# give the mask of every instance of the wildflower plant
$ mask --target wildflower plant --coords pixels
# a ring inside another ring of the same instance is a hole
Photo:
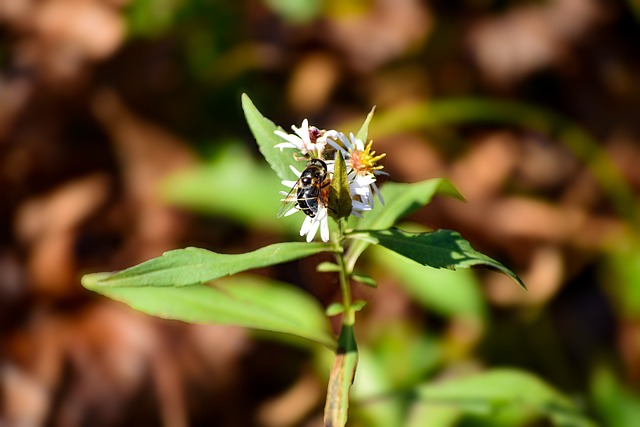
[[[377,245],[427,267],[453,269],[482,265],[489,266],[507,275],[524,288],[518,276],[499,262],[477,251],[458,232],[447,230],[415,233],[393,227],[399,220],[429,203],[435,195],[463,198],[447,179],[433,179],[409,184],[377,181],[384,175],[382,161],[385,155],[376,153],[367,133],[373,110],[355,134],[346,134],[336,130],[322,130],[304,121],[289,134],[261,115],[247,95],[243,95],[242,104],[247,121],[263,156],[285,186],[280,196],[284,205],[279,216],[295,215],[301,218],[300,234],[306,241],[276,243],[244,254],[221,254],[198,248],[177,249],[117,273],[97,273],[85,275],[81,283],[87,288],[152,315],[195,323],[214,323],[240,326],[298,336],[321,344],[336,352],[330,372],[324,414],[326,426],[344,426],[347,420],[350,390],[358,363],[358,351],[354,329],[356,314],[366,303],[352,299],[351,281],[375,285],[374,280],[354,273],[359,258],[368,247]],[[277,283],[258,277],[235,274],[258,268],[292,261],[324,252],[332,254],[335,262],[319,264],[318,271],[337,273],[342,299],[323,310],[313,298],[291,285]],[[575,413],[573,406],[528,376],[503,371],[490,373],[491,378],[452,384],[446,389],[426,385],[416,391],[418,397],[449,399],[447,392],[462,394],[493,381],[498,385],[492,392],[482,391],[488,402],[533,398],[537,403],[551,399],[563,414]],[[341,316],[341,326],[336,338],[326,316]],[[518,392],[534,386],[542,391],[528,395]],[[517,384],[518,390],[506,390],[502,383]],[[476,395],[462,397],[474,401]]]

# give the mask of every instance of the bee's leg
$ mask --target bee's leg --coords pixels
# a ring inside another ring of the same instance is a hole
[[[301,156],[303,157],[298,156],[298,154],[294,152],[293,154],[294,160],[300,162],[298,161],[304,161],[308,160],[308,156]]]

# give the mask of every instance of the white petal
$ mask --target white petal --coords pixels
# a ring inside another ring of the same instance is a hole
[[[384,206],[384,200],[381,193],[375,183],[371,184],[371,186],[380,199],[380,201]]]
[[[300,232],[300,236],[303,236],[308,233],[314,219],[308,216],[305,216],[305,219],[301,227]]]
[[[299,177],[301,174],[302,173],[298,171],[293,165],[289,165],[290,169],[295,175]]]
[[[328,142],[332,147],[342,153],[343,157],[344,157],[348,156],[348,152],[343,149],[345,148],[342,147],[334,141],[330,139],[329,138]]]
[[[303,141],[296,135],[287,134],[281,131],[277,130],[273,132],[279,136],[286,140],[287,142],[293,146],[292,148],[302,149],[303,145]],[[286,143],[280,143],[283,144],[288,144]]]
[[[352,142],[352,146],[357,150],[359,151],[363,151],[365,147],[363,141],[357,138],[352,134],[354,133],[350,133],[350,137]]]
[[[311,242],[315,236],[318,230],[320,223],[320,221],[314,221],[311,223],[311,227],[307,234],[306,240],[307,242]]]
[[[329,240],[329,231],[328,220],[325,216],[321,222],[321,227],[320,231],[321,235],[321,238],[323,242],[328,242]]]
[[[325,139],[326,140],[328,138],[332,138],[334,139],[338,137],[338,133],[336,130],[330,129],[332,130],[326,130],[321,138]]]
[[[353,149],[351,142],[344,134],[340,132],[338,135],[338,137],[343,144],[346,149],[350,151]]]
[[[356,177],[355,181],[361,186],[369,185],[375,182],[376,180],[375,176],[374,176],[370,174],[365,174],[367,175],[360,175]]]
[[[285,148],[292,148],[297,149],[298,147],[292,143],[290,142],[285,142],[274,145],[274,148],[279,148],[281,152]]]
[[[295,207],[293,207],[283,215],[285,217],[289,216],[298,212],[299,210]]]
[[[371,210],[372,209],[370,205],[356,200],[353,200],[352,203],[352,208],[359,211]]]

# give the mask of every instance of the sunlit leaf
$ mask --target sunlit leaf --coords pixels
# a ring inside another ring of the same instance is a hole
[[[519,426],[543,417],[548,419],[557,427],[571,426],[576,427],[594,427],[593,423],[583,416],[569,399],[559,392],[533,375],[521,371],[506,369],[497,369],[463,378],[431,383],[420,386],[417,390],[418,398],[431,405],[453,407],[464,413],[485,417],[489,420],[496,419],[512,419],[506,425]]]
[[[367,142],[368,136],[368,131],[369,125],[373,117],[375,110],[375,106],[374,106],[366,118],[358,132],[357,131],[356,137],[366,144],[368,141]]]
[[[292,150],[282,150],[274,148],[278,143],[284,142],[281,138],[274,133],[275,130],[283,130],[261,114],[247,95],[243,93],[242,98],[242,104],[246,120],[252,132],[262,154],[281,180],[290,180],[295,178],[292,173],[289,166],[292,164],[294,159]]]
[[[386,229],[394,225],[398,220],[428,204],[435,195],[444,195],[464,200],[457,190],[447,179],[437,178],[409,184],[388,182],[384,184],[381,191],[386,204],[377,203],[372,211],[366,213],[363,219],[355,225],[360,229]],[[350,246],[346,256],[348,265],[352,268],[360,254],[365,250],[369,243],[362,241],[357,241]]]
[[[322,262],[317,265],[316,270],[316,271],[325,273],[332,272],[341,272],[340,268],[337,264],[330,262]]]
[[[295,260],[318,253],[332,250],[328,244],[320,243],[286,242],[267,246],[251,252],[231,255],[227,254],[221,254],[198,248],[188,248],[169,251],[158,257],[111,275],[100,273],[85,275],[82,280],[83,286],[93,289],[97,286],[120,287],[180,287],[202,283],[239,272]]]
[[[456,270],[425,268],[421,265],[409,259],[394,252],[375,246],[370,249],[373,263],[378,269],[386,272],[397,278],[400,285],[418,302],[434,312],[444,316],[464,316],[483,321],[486,316],[486,307],[478,282],[472,271],[465,269]]]
[[[376,288],[377,284],[376,280],[369,276],[357,274],[353,274],[352,273],[351,278],[355,281],[370,287]]]
[[[305,23],[309,22],[318,17],[322,9],[323,2],[319,0],[265,0],[266,4],[273,10],[289,22],[297,24]]]
[[[331,333],[329,325],[320,304],[306,293],[293,286],[257,277],[236,276],[218,281],[213,285],[203,284],[180,287],[124,286],[112,286],[99,279],[99,275],[92,275],[93,280],[83,280],[83,285],[91,290],[128,305],[135,309],[151,315],[193,323],[231,325],[296,335],[322,344],[331,348],[335,348],[335,340]]]
[[[427,233],[414,233],[396,229],[378,230],[358,231],[351,235],[357,238],[357,234],[364,234],[367,239],[375,239],[378,244],[423,265],[435,268],[445,268],[449,269],[466,268],[477,265],[483,265],[492,267],[511,277],[522,287],[526,288],[524,284],[516,274],[499,262],[473,249],[468,241],[463,238],[459,233],[449,230],[439,230]]]

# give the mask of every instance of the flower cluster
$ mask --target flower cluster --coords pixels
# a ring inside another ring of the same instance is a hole
[[[372,148],[373,141],[365,143],[352,134],[348,137],[342,133],[335,130],[322,130],[308,124],[306,118],[300,127],[292,126],[294,133],[288,134],[276,129],[276,134],[286,141],[274,146],[281,150],[290,148],[296,150],[292,157],[297,160],[304,159],[308,160],[307,167],[301,172],[293,166],[289,166],[297,176],[297,181],[283,180],[282,184],[289,188],[289,192],[281,191],[285,197],[281,211],[277,216],[288,216],[300,211],[307,215],[300,229],[300,235],[305,236],[308,242],[312,241],[319,229],[321,238],[325,242],[329,240],[328,219],[330,215],[331,205],[329,188],[333,178],[336,158],[341,155],[346,165],[351,207],[351,215],[361,217],[363,212],[373,209],[375,194],[384,205],[382,196],[376,184],[377,177],[386,174],[378,163],[386,154],[376,155]]]

